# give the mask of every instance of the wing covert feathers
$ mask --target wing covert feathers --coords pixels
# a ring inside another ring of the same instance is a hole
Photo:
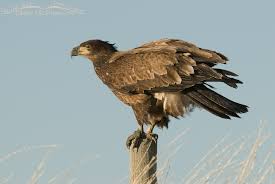
[[[149,91],[155,88],[163,88],[176,85],[190,87],[196,84],[211,81],[219,81],[224,82],[230,86],[234,87],[240,82],[226,76],[230,75],[234,76],[234,73],[229,71],[218,69],[214,69],[213,66],[219,63],[226,63],[227,58],[218,52],[200,48],[191,43],[180,40],[172,39],[164,39],[145,44],[132,50],[122,52],[118,52],[113,55],[106,66],[102,66],[101,79],[107,84],[111,84],[113,88],[119,89],[134,93],[142,93],[145,91]]]

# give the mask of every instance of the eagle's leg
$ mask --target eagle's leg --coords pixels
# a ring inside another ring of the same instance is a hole
[[[153,130],[156,124],[157,123],[152,123],[154,124],[151,124],[147,131],[146,137],[148,137],[146,138],[153,140],[156,144],[158,137],[158,135],[153,133]]]
[[[132,144],[134,144],[133,147],[139,147],[140,143],[141,143],[143,138],[145,138],[145,134],[144,132],[143,125],[141,124],[139,124],[139,126],[137,130],[131,135],[127,138],[126,145],[128,149],[129,149]]]

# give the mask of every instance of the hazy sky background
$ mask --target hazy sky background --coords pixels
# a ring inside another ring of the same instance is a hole
[[[128,154],[125,144],[127,136],[135,130],[137,126],[132,110],[118,101],[110,91],[99,81],[88,60],[78,57],[71,60],[70,51],[73,47],[84,41],[97,38],[115,43],[122,50],[130,49],[148,41],[161,38],[178,38],[193,42],[202,47],[220,51],[230,58],[229,64],[223,67],[239,74],[239,78],[245,83],[236,90],[223,85],[217,85],[217,91],[232,99],[250,106],[249,113],[242,115],[242,119],[224,120],[216,117],[202,110],[197,110],[183,120],[172,120],[169,130],[157,130],[159,137],[160,154],[165,145],[181,132],[190,129],[183,139],[185,143],[182,150],[175,157],[171,167],[172,173],[179,178],[183,177],[218,140],[229,133],[231,140],[255,131],[259,125],[260,120],[267,120],[269,132],[275,132],[274,115],[274,92],[275,44],[274,1],[269,0],[257,1],[239,0],[223,1],[218,0],[198,1],[172,0],[168,1],[144,0],[134,1],[118,0],[114,1],[68,0],[63,2],[65,6],[83,9],[87,11],[85,15],[67,16],[30,16],[0,15],[0,86],[0,155],[4,155],[24,146],[56,144],[60,145],[48,159],[46,170],[41,181],[45,181],[66,168],[71,167],[76,168],[72,173],[77,179],[77,183],[117,183],[128,174]],[[40,149],[24,153],[19,153],[15,157],[5,161],[0,161],[0,177],[13,175],[12,183],[26,183],[43,154],[44,150]],[[0,8],[14,7],[25,2],[29,2],[45,7],[52,1],[37,1],[1,0]],[[78,161],[92,158],[78,167]],[[275,142],[274,136],[270,139]]]

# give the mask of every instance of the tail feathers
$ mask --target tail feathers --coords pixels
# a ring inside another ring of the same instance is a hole
[[[200,101],[199,100],[198,98],[194,97],[193,98],[190,94],[186,95],[196,104],[201,107],[213,114],[222,118],[227,119],[231,119],[230,116],[226,115],[226,114],[216,110],[208,105]]]
[[[198,85],[200,86],[194,86],[194,87],[198,93],[202,94],[205,97],[212,101],[229,110],[233,112],[240,113],[244,113],[248,112],[248,106],[241,104],[235,102],[219,94],[203,85]]]
[[[197,85],[191,88],[185,95],[189,97],[190,99],[203,108],[216,115],[223,118],[230,119],[230,116],[235,117],[239,117],[237,113],[244,113],[248,111],[248,107],[245,105],[240,104],[230,100],[215,92],[203,85]]]

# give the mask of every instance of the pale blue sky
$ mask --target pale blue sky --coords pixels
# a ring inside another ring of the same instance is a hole
[[[224,120],[216,117],[202,110],[197,110],[183,120],[172,120],[169,130],[158,130],[160,147],[164,145],[184,129],[191,128],[185,139],[186,143],[183,150],[176,156],[176,162],[171,166],[176,175],[184,176],[194,165],[220,138],[229,133],[232,138],[247,134],[258,127],[260,120],[267,120],[270,132],[275,132],[274,117],[274,100],[275,89],[273,80],[275,64],[275,34],[274,11],[275,3],[270,0],[257,1],[239,0],[223,1],[218,0],[200,1],[173,0],[169,1],[144,0],[134,1],[119,0],[112,1],[69,0],[63,3],[68,6],[87,10],[86,15],[70,16],[0,16],[0,48],[1,52],[0,67],[0,156],[10,152],[21,146],[48,144],[57,144],[62,145],[49,160],[44,180],[88,155],[101,155],[98,159],[82,166],[74,173],[78,179],[78,183],[115,183],[128,174],[128,154],[125,144],[126,137],[136,129],[136,122],[131,109],[119,102],[107,88],[98,79],[89,62],[83,58],[76,58],[70,59],[70,51],[72,47],[88,39],[98,39],[107,40],[117,45],[119,49],[126,50],[148,41],[161,38],[178,38],[193,42],[201,47],[218,50],[230,58],[229,64],[223,67],[239,74],[239,78],[245,83],[236,90],[223,85],[217,85],[217,91],[232,99],[250,106],[249,113],[242,115],[242,119]],[[17,158],[0,165],[0,177],[8,175],[12,170],[15,174],[14,183],[25,182],[29,178],[34,167],[41,156],[40,152],[34,151],[28,154],[21,154]],[[0,7],[12,7],[25,1],[9,0],[1,0]],[[28,1],[42,6],[51,3],[46,0],[42,2],[38,1]]]

